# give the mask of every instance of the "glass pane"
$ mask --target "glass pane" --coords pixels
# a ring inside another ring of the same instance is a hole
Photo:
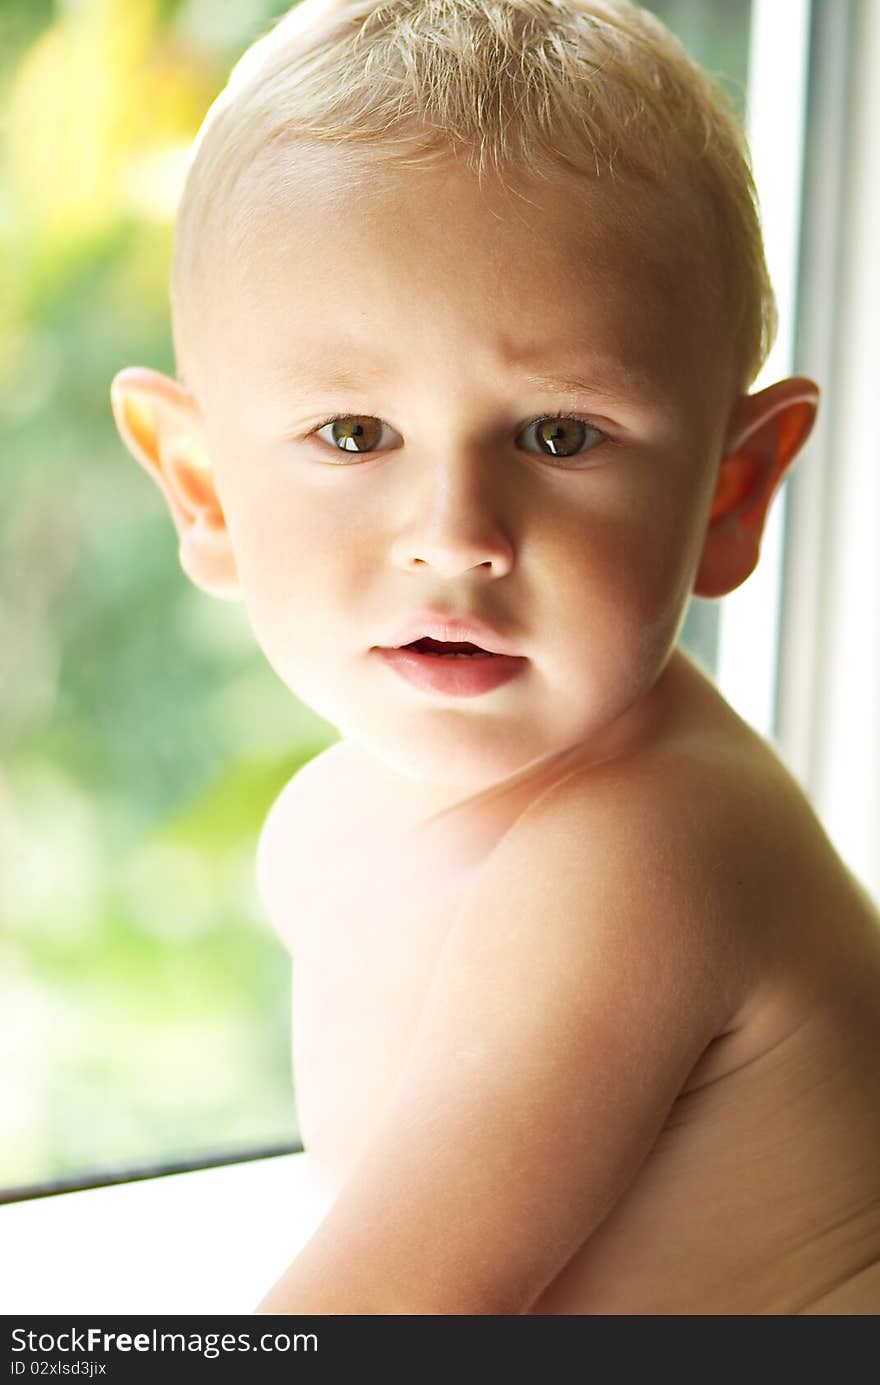
[[[281,10],[269,0],[52,4],[1,0],[0,25],[0,358],[0,650],[0,1024],[1,1188],[297,1142],[289,1056],[290,963],[255,894],[256,836],[271,800],[296,767],[336,739],[336,731],[293,698],[255,648],[241,609],[196,592],[179,569],[175,536],[161,499],[122,448],[111,419],[108,384],[118,369],[137,362],[174,374],[167,295],[175,189],[188,145],[235,59]],[[744,90],[749,10],[746,0],[670,0],[652,5],[704,64]],[[711,671],[715,666],[716,605],[694,600],[681,638]]]
[[[174,374],[166,293],[171,241],[170,177],[235,57],[277,11],[272,4],[159,5],[143,0],[57,5],[4,1],[0,10],[0,91],[3,108],[0,190],[0,620],[4,666],[0,692],[0,1047],[2,1051],[0,1188],[298,1141],[289,1067],[289,958],[265,920],[253,883],[255,836],[272,798],[297,765],[335,738],[335,732],[292,698],[256,652],[240,610],[199,594],[180,572],[172,527],[157,495],[119,444],[109,408],[109,380],[125,364],[144,363]]]

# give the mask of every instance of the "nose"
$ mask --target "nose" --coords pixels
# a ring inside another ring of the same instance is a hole
[[[393,563],[406,571],[429,566],[445,577],[454,577],[473,570],[484,569],[487,576],[502,576],[511,570],[514,559],[513,546],[499,514],[497,477],[491,475],[492,462],[486,457],[463,451],[424,461],[413,509],[394,537],[391,553]]]

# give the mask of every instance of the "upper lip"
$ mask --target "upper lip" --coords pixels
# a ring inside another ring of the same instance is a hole
[[[396,630],[385,647],[398,648],[427,637],[441,642],[471,642],[490,652],[508,655],[517,655],[504,636],[486,621],[473,614],[462,615],[436,610],[425,610],[415,614]]]

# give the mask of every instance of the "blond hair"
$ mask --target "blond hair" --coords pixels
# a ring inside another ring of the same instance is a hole
[[[206,245],[217,244],[232,255],[261,209],[241,194],[254,167],[262,166],[279,188],[285,179],[277,156],[302,140],[346,147],[355,162],[418,166],[448,152],[464,153],[472,170],[539,178],[564,168],[593,180],[606,176],[657,190],[674,200],[683,187],[694,190],[700,210],[694,252],[711,256],[710,283],[723,305],[727,334],[734,344],[736,388],[747,390],[767,357],[776,329],[776,307],[764,256],[757,201],[744,134],[730,99],[655,16],[626,0],[301,0],[245,51],[210,109],[194,144],[176,222],[171,287],[178,366],[191,352],[189,318],[198,319],[192,300],[209,291]]]

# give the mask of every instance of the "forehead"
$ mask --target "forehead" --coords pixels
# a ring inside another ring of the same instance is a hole
[[[238,190],[248,215],[225,292],[212,300],[220,317],[210,332],[213,375],[223,373],[224,343],[234,343],[236,364],[264,394],[288,380],[368,380],[371,374],[440,369],[466,352],[470,369],[488,376],[507,367],[575,369],[580,360],[599,373],[669,392],[699,362],[698,302],[683,245],[681,204],[619,183],[586,183],[581,176],[559,171],[545,180],[477,175],[450,155],[423,166],[358,165],[338,149],[292,147],[266,167],[252,166]]]

